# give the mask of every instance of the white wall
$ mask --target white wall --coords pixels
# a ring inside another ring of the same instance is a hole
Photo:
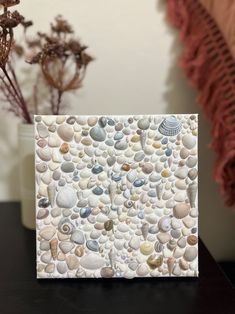
[[[22,4],[17,8],[21,13],[35,22],[35,30],[48,30],[48,24],[58,13],[62,13],[73,25],[82,41],[90,47],[89,51],[97,60],[90,65],[84,86],[77,96],[71,99],[72,105],[70,112],[76,114],[90,114],[165,113],[173,112],[178,113],[201,112],[195,104],[195,94],[188,85],[177,65],[177,57],[181,49],[176,32],[171,29],[166,23],[164,1],[148,0],[98,0],[22,0]],[[223,203],[218,195],[217,188],[211,177],[214,155],[206,148],[210,140],[209,133],[209,127],[201,113],[200,132],[200,218],[200,230],[201,236],[215,257],[219,259],[235,258],[235,248],[234,244],[235,232],[235,218],[231,211],[223,207]],[[17,120],[8,116],[5,112],[1,112],[0,121],[1,172],[0,177],[0,200],[7,200],[19,199],[19,187],[17,183],[17,134],[16,129]]]

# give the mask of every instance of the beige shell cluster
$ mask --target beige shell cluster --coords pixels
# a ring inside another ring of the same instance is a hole
[[[184,115],[100,116],[35,116],[35,151],[36,197],[37,255],[37,278],[114,278],[123,277],[129,279],[137,277],[198,276],[198,167],[197,144],[198,118],[196,114]]]

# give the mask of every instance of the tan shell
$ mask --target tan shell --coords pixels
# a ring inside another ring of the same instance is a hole
[[[56,260],[57,256],[58,242],[58,240],[56,239],[52,239],[50,242],[50,247],[51,253],[53,260]]]
[[[63,155],[64,154],[68,153],[70,148],[69,144],[65,143],[63,143],[60,147],[60,151]]]
[[[140,248],[140,252],[144,255],[149,255],[153,252],[154,248],[152,243],[148,242],[145,242],[141,244]]]
[[[75,253],[78,257],[82,257],[84,253],[84,251],[85,251],[83,246],[78,246],[77,248],[76,246]]]
[[[198,239],[197,236],[193,235],[191,235],[187,237],[187,241],[189,245],[193,245],[192,246],[197,244],[198,243]]]
[[[171,276],[174,266],[175,262],[175,258],[173,257],[169,257],[167,260],[167,264],[169,275]]]
[[[154,255],[152,255],[147,259],[147,263],[151,269],[155,269],[159,267],[163,264],[163,256],[161,255],[157,258],[156,259]]]

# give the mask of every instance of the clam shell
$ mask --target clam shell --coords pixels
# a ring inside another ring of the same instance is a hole
[[[197,248],[193,246],[194,247],[187,247],[184,254],[184,259],[189,262],[191,262],[197,257],[198,253],[198,252]]]
[[[105,264],[105,260],[98,255],[99,254],[92,253],[88,253],[88,254],[83,256],[80,260],[80,264],[83,268],[91,270],[99,269]]]
[[[90,135],[93,140],[100,142],[105,141],[106,137],[106,133],[104,129],[98,126],[93,127],[90,131]]]
[[[178,203],[180,204],[176,204],[173,209],[173,213],[174,215],[177,219],[181,219],[185,217],[189,214],[190,209],[190,205],[185,203]]]
[[[196,137],[189,134],[187,134],[183,136],[182,141],[183,144],[185,148],[190,149],[194,148],[196,144]]]
[[[160,125],[158,129],[158,131],[162,134],[166,136],[174,136],[178,134],[181,130],[182,126],[180,121],[174,116],[173,115],[165,118]]]
[[[69,142],[72,141],[74,133],[74,131],[72,127],[66,124],[63,124],[58,127],[57,132],[61,139],[65,141],[65,142]]]
[[[75,246],[72,242],[68,241],[63,241],[59,243],[59,247],[64,254],[66,254],[70,252]]]
[[[77,196],[75,190],[69,186],[67,187],[63,187],[58,193],[56,199],[56,203],[58,207],[65,208],[71,208],[75,206],[77,201]]]

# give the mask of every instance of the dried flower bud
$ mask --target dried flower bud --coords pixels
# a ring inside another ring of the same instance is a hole
[[[54,32],[58,34],[63,33],[72,34],[73,32],[73,30],[70,24],[64,19],[63,19],[61,15],[57,16],[55,20],[55,24],[51,24],[51,28],[52,32]]]
[[[20,3],[20,0],[0,0],[0,5],[4,6],[5,8],[17,5]]]

